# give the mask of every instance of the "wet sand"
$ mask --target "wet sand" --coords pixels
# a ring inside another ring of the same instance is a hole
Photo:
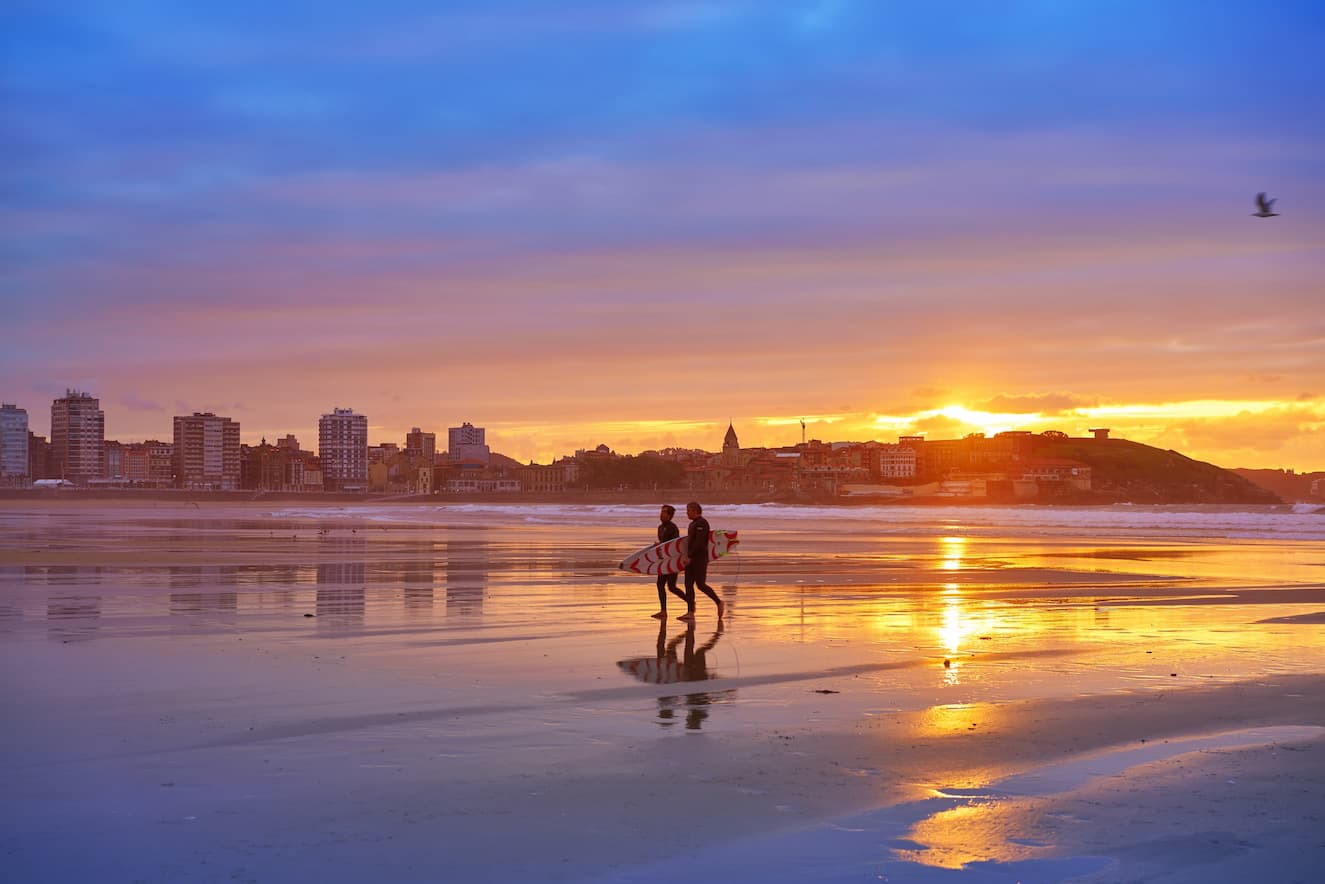
[[[0,503],[0,647],[6,717],[3,858],[17,881],[512,880],[872,880],[1311,880],[1325,857],[1325,558],[1319,517],[1279,536],[1220,537],[1187,524],[1165,537],[1129,522],[998,527],[997,521],[929,513],[904,527],[857,513],[829,526],[810,511],[714,508],[710,521],[742,530],[742,552],[709,572],[730,612],[720,629],[702,597],[696,626],[657,620],[653,581],[615,571],[615,563],[651,535],[654,508],[480,507],[433,511],[245,505],[108,507],[17,501]]]

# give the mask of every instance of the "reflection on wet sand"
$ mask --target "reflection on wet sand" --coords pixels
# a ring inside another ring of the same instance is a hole
[[[360,536],[338,537],[323,536],[318,539],[319,556],[335,557],[333,561],[320,561],[317,566],[316,611],[320,628],[339,628],[362,625],[366,606],[366,540]]]
[[[66,643],[93,639],[100,628],[101,610],[101,596],[58,596],[50,598],[47,604],[48,637],[52,640]]]
[[[709,667],[707,655],[717,644],[724,631],[723,623],[719,620],[717,629],[705,644],[695,647],[695,623],[689,622],[683,631],[671,639],[667,640],[667,623],[660,622],[655,656],[632,658],[618,661],[618,667],[641,681],[653,684],[668,684],[709,680],[720,676]],[[683,696],[667,695],[658,698],[658,716],[660,725],[669,726],[675,723],[677,710],[685,710],[687,729],[698,730],[708,715],[707,706],[735,701],[735,689],[722,691],[689,693]],[[679,659],[677,648],[683,644],[683,650]]]
[[[445,559],[446,603],[448,615],[477,616],[482,614],[488,579],[488,573],[491,568],[489,546],[487,540],[451,540],[443,544]]]
[[[396,565],[391,576],[401,583],[404,606],[407,614],[421,614],[430,612],[435,604],[436,564],[431,558],[432,552],[432,543],[420,543],[412,545],[418,557]]]

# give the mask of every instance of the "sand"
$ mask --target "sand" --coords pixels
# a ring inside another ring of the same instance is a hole
[[[717,527],[740,527],[744,550],[710,571],[731,612],[720,628],[702,599],[697,626],[648,619],[658,603],[651,581],[616,571],[613,564],[652,534],[653,507],[445,509],[102,506],[0,503],[0,670],[3,675],[4,865],[13,881],[275,881],[746,880],[921,881],[1309,881],[1325,859],[1325,593],[1318,519],[1261,532],[1258,513],[1239,521],[1240,538],[1186,520],[1169,536],[1090,514],[1035,514],[1036,523],[1003,529],[998,515],[925,513],[902,526],[864,512],[835,518],[812,510],[748,508],[706,513]]]

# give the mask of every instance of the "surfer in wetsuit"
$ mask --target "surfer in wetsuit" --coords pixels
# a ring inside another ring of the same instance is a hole
[[[680,590],[677,583],[678,573],[668,573],[659,574],[657,578],[657,588],[660,607],[660,611],[651,616],[655,619],[665,620],[667,613],[667,591],[684,600],[688,597]],[[675,509],[669,505],[662,505],[660,513],[660,523],[657,530],[658,543],[662,543],[679,537],[679,529],[673,520]]]
[[[681,560],[681,565],[685,572],[685,595],[687,603],[687,613],[679,617],[680,620],[693,621],[695,614],[695,585],[715,602],[719,619],[723,618],[724,604],[707,582],[706,578],[711,530],[709,523],[702,517],[702,508],[698,502],[692,501],[687,504],[686,511],[690,521],[688,528],[686,553]]]

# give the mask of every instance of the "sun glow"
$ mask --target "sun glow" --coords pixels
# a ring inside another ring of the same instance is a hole
[[[969,408],[960,404],[949,404],[940,408],[921,411],[905,416],[878,415],[874,418],[873,426],[878,429],[885,429],[900,433],[908,433],[935,423],[936,419],[946,419],[945,423],[956,428],[956,433],[979,432],[989,436],[1043,422],[1044,418],[1040,412],[1022,413],[992,412]],[[941,432],[934,437],[939,439],[951,433]]]
[[[807,412],[742,417],[740,413],[700,419],[611,419],[537,423],[487,421],[488,441],[493,450],[526,461],[548,462],[603,443],[622,455],[674,447],[719,451],[730,419],[744,448],[789,446],[815,439],[827,442],[896,442],[899,436],[919,435],[933,441],[955,439],[977,432],[989,437],[1008,431],[1032,432],[1061,431],[1073,437],[1088,437],[1091,427],[1111,427],[1113,437],[1177,450],[1194,457],[1229,466],[1265,466],[1265,457],[1255,455],[1270,439],[1297,439],[1292,447],[1273,447],[1274,466],[1297,466],[1307,471],[1318,468],[1318,439],[1325,430],[1325,398],[1162,401],[1158,402],[1100,402],[1070,393],[1033,393],[1022,396],[953,399],[938,407],[905,412]],[[375,431],[383,438],[403,437],[407,428],[383,424]],[[276,435],[305,432],[293,427]]]

